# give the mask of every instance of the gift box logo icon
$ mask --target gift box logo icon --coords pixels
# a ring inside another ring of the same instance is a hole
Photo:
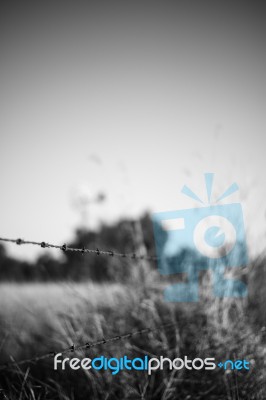
[[[178,283],[167,287],[164,292],[165,301],[185,302],[198,301],[199,295],[199,270],[212,269],[213,294],[217,297],[243,297],[247,295],[247,287],[242,281],[235,279],[226,279],[225,274],[226,268],[240,267],[248,265],[248,256],[245,233],[242,208],[240,203],[220,204],[218,203],[238,190],[237,183],[232,184],[216,201],[214,206],[211,202],[214,173],[205,173],[205,179],[208,201],[207,205],[190,189],[186,186],[182,188],[182,193],[199,202],[201,206],[196,208],[170,211],[154,213],[152,217],[159,272],[163,275],[169,275],[181,273],[186,275],[186,283]]]

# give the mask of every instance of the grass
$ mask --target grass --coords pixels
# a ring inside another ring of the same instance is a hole
[[[162,295],[162,285],[148,280],[142,276],[141,280],[136,277],[133,283],[126,285],[119,284],[97,285],[91,283],[77,284],[70,283],[50,284],[0,284],[0,355],[2,363],[10,360],[11,355],[15,361],[52,351],[58,351],[74,344],[80,344],[114,336],[147,327],[153,328],[166,322],[173,322],[176,326],[129,339],[99,346],[77,354],[78,357],[95,357],[101,355],[118,358],[125,355],[131,358],[146,355],[174,358],[187,356],[192,357],[214,357],[218,360],[245,358],[251,363],[251,371],[226,371],[217,368],[213,371],[165,370],[156,371],[150,376],[144,371],[120,371],[116,376],[107,371],[74,371],[69,368],[64,371],[54,371],[52,359],[22,366],[15,365],[11,368],[0,372],[0,399],[18,400],[29,399],[60,399],[65,400],[82,399],[194,399],[226,399],[230,400],[245,399],[257,399],[262,400],[266,398],[265,383],[265,341],[263,324],[253,317],[257,309],[252,301],[237,299],[213,299],[207,289],[203,293],[200,302],[195,304],[169,303],[165,302]]]

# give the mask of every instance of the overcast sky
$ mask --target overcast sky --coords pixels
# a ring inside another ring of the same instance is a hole
[[[1,9],[0,129],[0,236],[49,241],[60,245],[73,237],[74,228],[80,224],[83,215],[77,205],[79,196],[95,197],[100,190],[107,195],[106,203],[89,207],[82,224],[93,227],[97,221],[110,221],[122,215],[137,215],[144,210],[159,211],[193,207],[196,203],[179,193],[185,183],[204,196],[204,172],[216,172],[214,192],[218,195],[236,180],[241,190],[226,201],[242,201],[248,235],[253,250],[263,247],[265,240],[265,106],[266,102],[265,21],[265,10],[259,7],[262,2],[163,1],[33,2],[9,2]],[[41,249],[29,247],[8,246],[11,255],[32,259]]]

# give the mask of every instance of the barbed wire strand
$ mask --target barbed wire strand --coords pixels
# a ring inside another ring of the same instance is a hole
[[[42,248],[52,248],[59,249],[65,252],[69,251],[71,252],[75,252],[83,254],[92,254],[108,256],[114,257],[127,258],[140,260],[144,260],[155,261],[160,259],[156,256],[150,255],[139,255],[135,253],[123,253],[117,252],[110,250],[109,251],[96,249],[89,249],[84,247],[82,248],[77,248],[69,247],[65,244],[61,245],[55,245],[44,241],[40,242],[24,240],[19,238],[19,239],[0,238],[0,242],[6,242],[13,243],[19,245],[24,245],[28,244],[38,246]]]
[[[69,353],[92,348],[101,345],[107,344],[113,342],[131,338],[135,336],[155,332],[164,328],[176,327],[176,323],[171,322],[159,325],[155,328],[146,328],[128,333],[111,337],[106,339],[104,338],[100,340],[93,342],[87,342],[84,344],[75,346],[75,344],[65,349],[61,350],[57,352],[51,351],[42,355],[36,356],[18,361],[13,361],[0,364],[0,371],[8,369],[15,366],[33,363],[34,364],[42,360],[53,358],[56,354],[60,354],[64,355]],[[238,339],[238,343],[236,347],[240,346],[243,341],[255,334],[252,332],[243,335]],[[266,331],[266,327],[262,327],[260,333],[264,338]],[[220,348],[219,344],[213,346],[214,349]]]
[[[34,364],[39,361],[47,359],[52,358],[59,353],[63,355],[72,352],[74,352],[95,347],[95,346],[107,344],[113,342],[131,338],[135,336],[154,332],[160,330],[164,328],[168,328],[176,326],[176,323],[170,322],[172,323],[166,323],[156,327],[157,328],[146,328],[121,335],[117,335],[113,337],[105,339],[105,338],[91,343],[87,341],[85,344],[77,345],[73,344],[73,345],[65,349],[61,350],[57,352],[51,351],[42,355],[37,356],[19,361],[14,361],[5,363],[0,365],[0,370],[4,370],[14,366],[32,363]]]

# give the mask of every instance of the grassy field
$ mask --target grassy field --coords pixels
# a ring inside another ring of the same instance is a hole
[[[171,359],[187,355],[191,357],[214,357],[218,360],[245,358],[250,361],[251,369],[247,371],[226,371],[217,368],[213,371],[165,370],[156,371],[150,376],[144,371],[121,371],[116,375],[112,375],[110,371],[74,371],[68,368],[64,371],[54,371],[52,358],[23,366],[15,365],[9,369],[0,372],[0,399],[47,399],[87,399],[227,399],[266,399],[265,384],[266,380],[265,367],[265,335],[262,320],[254,317],[261,303],[258,299],[259,289],[256,290],[253,300],[215,299],[205,293],[198,304],[166,303],[162,296],[162,285],[149,283],[143,284],[138,280],[127,285],[118,284],[96,285],[91,283],[77,284],[70,283],[50,284],[0,284],[0,335],[1,363],[13,360],[19,360],[52,351],[57,352],[73,344],[81,344],[114,336],[147,327],[154,328],[163,323],[173,322],[175,326],[147,334],[99,346],[76,354],[79,357],[95,357],[101,355],[118,358],[125,355],[129,357],[156,356],[162,355]]]

